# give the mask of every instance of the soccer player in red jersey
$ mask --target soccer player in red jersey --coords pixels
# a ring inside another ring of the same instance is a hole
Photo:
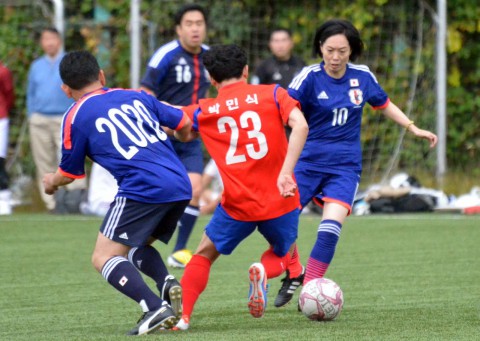
[[[213,46],[204,56],[204,63],[211,77],[211,82],[218,90],[218,97],[200,100],[199,105],[183,108],[193,121],[193,130],[189,138],[194,138],[199,133],[209,153],[218,166],[224,186],[221,202],[206,227],[201,241],[193,257],[186,267],[181,283],[183,290],[183,314],[175,329],[188,329],[194,305],[207,284],[212,263],[222,254],[228,255],[249,235],[257,228],[271,246],[263,254],[260,262],[252,264],[249,270],[250,288],[248,308],[253,317],[262,317],[266,307],[266,279],[281,275],[290,259],[290,249],[297,237],[299,210],[299,199],[293,174],[293,170],[305,142],[308,132],[306,121],[296,101],[289,97],[286,90],[277,85],[255,85],[247,84],[248,70],[246,53],[236,45]],[[284,132],[285,123],[293,129],[288,142]]]

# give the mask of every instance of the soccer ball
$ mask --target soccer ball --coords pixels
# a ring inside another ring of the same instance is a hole
[[[317,278],[308,282],[302,289],[299,298],[299,307],[305,316],[314,321],[329,321],[335,319],[340,313],[342,309],[344,301],[343,300],[343,293],[340,287],[332,280],[325,278]]]

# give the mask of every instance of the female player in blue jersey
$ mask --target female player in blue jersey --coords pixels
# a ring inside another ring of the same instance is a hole
[[[314,278],[323,277],[334,255],[335,250],[345,218],[351,213],[352,204],[359,184],[362,168],[362,158],[360,134],[363,109],[366,103],[376,109],[383,109],[383,114],[417,137],[428,140],[431,148],[437,144],[437,136],[429,131],[419,129],[389,98],[367,66],[352,64],[363,52],[363,44],[358,31],[349,21],[335,19],[326,22],[317,29],[313,44],[313,51],[324,60],[320,63],[306,67],[290,84],[288,90],[289,95],[300,102],[310,129],[304,149],[296,166],[295,173],[303,207],[312,200],[323,207],[323,215],[318,230],[317,238],[307,262],[305,274],[296,275],[301,267],[298,255],[291,260],[287,275],[276,299],[275,306],[283,306],[291,300],[294,290]]]

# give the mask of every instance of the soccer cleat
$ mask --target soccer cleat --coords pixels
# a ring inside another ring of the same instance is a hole
[[[188,316],[186,315],[185,315],[181,317],[181,318],[178,322],[175,327],[174,327],[171,329],[177,331],[181,330],[184,331],[188,329],[190,320]]]
[[[274,303],[275,307],[282,307],[289,303],[291,300],[295,291],[298,287],[302,285],[304,278],[305,273],[305,269],[306,268],[302,267],[302,273],[297,277],[293,278],[289,278],[289,270],[286,270],[286,277],[282,279],[283,283],[278,293]]]
[[[164,329],[171,329],[175,325],[176,321],[176,317],[174,312],[168,304],[164,303],[159,310],[153,311],[145,312],[139,320],[136,327],[129,331],[126,335],[141,335],[148,334],[161,328]]]
[[[192,257],[192,253],[190,250],[186,249],[182,249],[175,252],[168,257],[167,262],[168,266],[175,268],[184,268],[191,259]]]
[[[167,275],[161,291],[161,298],[169,304],[173,310],[175,314],[178,321],[182,315],[182,288],[180,284],[176,278],[172,275]]]
[[[254,317],[259,318],[263,317],[266,308],[267,302],[267,280],[264,267],[261,263],[255,263],[250,266],[249,271],[250,288],[249,289],[249,300],[248,305],[250,314]]]

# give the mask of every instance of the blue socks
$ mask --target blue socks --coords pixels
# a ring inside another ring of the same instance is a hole
[[[131,249],[128,254],[128,260],[139,270],[146,275],[153,279],[156,283],[157,287],[160,292],[163,286],[165,278],[169,273],[163,261],[159,252],[152,246],[148,245],[143,247],[136,247]]]
[[[143,311],[145,312],[159,309],[163,302],[147,285],[140,274],[130,262],[125,257],[116,256],[109,259],[104,265],[101,272],[102,276],[115,288],[122,293],[139,303]]]
[[[307,262],[306,272],[304,281],[304,285],[314,278],[319,278],[323,277],[327,270],[331,261],[332,261],[340,234],[342,225],[338,222],[333,220],[322,220],[318,229],[317,239],[312,250],[309,258]]]
[[[179,222],[179,225],[177,241],[172,253],[184,249],[186,249],[187,243],[195,224],[198,217],[200,213],[199,208],[194,206],[188,205],[185,210]]]

